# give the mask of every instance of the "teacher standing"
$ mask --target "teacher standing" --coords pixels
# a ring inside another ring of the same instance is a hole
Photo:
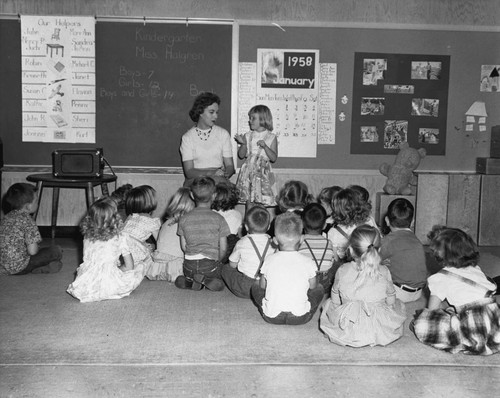
[[[185,178],[184,186],[190,186],[194,178],[202,176],[209,176],[213,178],[218,182],[229,182],[229,178],[235,173],[232,151],[232,144],[231,137],[227,130],[214,124],[218,117],[219,106],[221,101],[217,95],[209,92],[204,92],[196,97],[189,114],[195,125],[182,136],[180,150]]]

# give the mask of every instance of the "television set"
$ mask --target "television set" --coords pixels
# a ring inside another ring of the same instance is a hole
[[[103,174],[104,165],[103,148],[91,148],[89,149],[60,149],[56,150],[52,153],[53,167],[53,176],[59,178],[100,178]]]

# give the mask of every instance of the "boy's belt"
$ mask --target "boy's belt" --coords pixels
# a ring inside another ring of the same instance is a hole
[[[419,291],[423,289],[421,288],[415,288],[408,286],[407,285],[396,282],[393,281],[393,284],[397,286],[403,290],[409,292],[413,293]]]

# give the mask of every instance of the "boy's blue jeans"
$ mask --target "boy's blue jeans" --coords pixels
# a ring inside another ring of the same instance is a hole
[[[221,270],[222,264],[218,261],[210,259],[191,260],[185,259],[183,265],[183,272],[185,277],[188,278],[193,279],[195,274],[200,274],[210,278],[214,278],[221,279]]]

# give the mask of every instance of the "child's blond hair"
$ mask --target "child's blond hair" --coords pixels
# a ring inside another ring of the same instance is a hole
[[[351,233],[349,240],[349,249],[358,266],[359,273],[354,283],[355,287],[359,288],[366,279],[377,279],[381,276],[380,267],[381,258],[378,250],[379,250],[381,243],[381,238],[378,230],[374,227],[365,224],[358,227]]]
[[[257,105],[252,107],[248,113],[248,116],[251,116],[252,114],[256,114],[259,116],[260,126],[263,127],[269,131],[273,131],[273,121],[272,114],[270,110],[267,106],[263,105]]]
[[[89,211],[80,224],[80,229],[84,238],[93,241],[107,241],[120,233],[122,226],[122,221],[117,209],[116,201],[110,197],[104,197],[94,202],[89,209]]]
[[[298,214],[291,212],[287,212],[277,216],[275,220],[275,236],[279,243],[282,244],[299,243],[302,235],[303,228],[303,224],[302,220]]]
[[[184,187],[180,187],[174,194],[171,198],[168,204],[166,209],[165,218],[169,225],[172,225],[178,222],[181,216],[195,208],[195,203],[191,196],[191,192],[189,188]]]

